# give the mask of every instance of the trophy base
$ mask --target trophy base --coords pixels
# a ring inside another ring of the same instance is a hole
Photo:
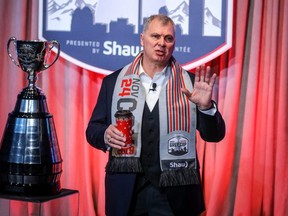
[[[61,163],[57,164],[19,164],[3,162],[0,161],[0,192],[5,193],[22,194],[26,196],[37,196],[52,195],[60,193],[61,187],[60,182],[60,178],[62,170],[61,167]]]

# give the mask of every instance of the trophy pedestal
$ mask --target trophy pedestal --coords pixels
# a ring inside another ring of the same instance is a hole
[[[20,195],[4,194],[0,194],[0,208],[1,216],[31,216],[31,215],[35,216],[56,215],[60,215],[79,216],[79,190],[74,190],[63,188],[60,193],[56,195],[46,196],[37,196],[33,197]]]
[[[26,87],[18,96],[14,111],[9,114],[1,144],[0,157],[0,192],[30,195],[50,195],[59,193],[61,188],[60,183],[60,177],[62,170],[62,161],[53,120],[53,116],[49,113],[45,96],[38,87]]]

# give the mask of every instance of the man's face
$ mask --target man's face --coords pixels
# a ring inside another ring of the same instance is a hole
[[[165,66],[171,57],[174,50],[175,44],[175,34],[173,25],[170,23],[163,25],[158,19],[154,19],[150,24],[145,32],[141,34],[141,44],[143,47],[144,58],[146,62],[150,62],[151,64],[155,64],[163,66]]]

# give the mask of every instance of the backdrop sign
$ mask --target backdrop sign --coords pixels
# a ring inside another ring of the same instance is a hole
[[[93,71],[107,74],[123,66],[132,61],[142,48],[140,44],[140,34],[143,28],[143,23],[148,16],[159,13],[165,14],[172,18],[176,25],[176,44],[174,55],[176,58],[185,69],[189,70],[218,56],[231,47],[232,41],[232,0],[206,0],[202,1],[190,0],[140,0],[138,1],[132,0],[41,0],[39,2],[39,38],[48,41],[55,39],[61,44],[61,55],[66,59],[82,67]]]

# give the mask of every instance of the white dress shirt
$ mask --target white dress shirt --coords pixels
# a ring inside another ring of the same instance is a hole
[[[166,69],[168,67],[166,67],[161,71],[156,73],[152,79],[144,70],[141,62],[139,70],[139,73],[141,82],[145,89],[146,95],[146,102],[150,110],[151,111],[152,111],[159,98],[160,93],[162,88],[167,81],[169,77],[169,75]],[[155,86],[156,83],[156,87],[154,90],[153,86],[153,82]]]

